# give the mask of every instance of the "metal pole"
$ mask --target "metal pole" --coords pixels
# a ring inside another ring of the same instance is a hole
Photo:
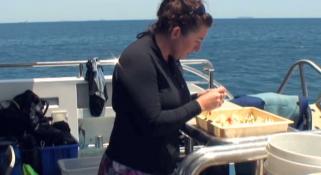
[[[214,69],[213,68],[209,68],[208,71],[209,79],[209,83],[208,88],[214,88],[213,80],[214,78]]]
[[[304,63],[300,63],[299,66],[299,71],[300,75],[301,85],[302,92],[304,97],[308,97],[308,95],[307,84],[305,80],[304,67]]]
[[[83,77],[83,64],[81,64],[83,63],[79,64],[79,77]]]

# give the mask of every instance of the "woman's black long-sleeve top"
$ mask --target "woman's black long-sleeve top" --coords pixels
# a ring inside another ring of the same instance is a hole
[[[201,112],[201,108],[195,99],[191,98],[190,94],[181,72],[179,61],[172,58],[167,62],[164,60],[152,34],[146,35],[133,43],[126,48],[120,57],[119,62],[114,69],[112,85],[113,85],[112,102],[113,109],[116,113],[116,117],[110,140],[109,146],[106,152],[111,159],[135,169],[152,174],[169,174],[175,167],[175,162],[179,153],[179,138],[179,129],[183,127],[186,122]]]

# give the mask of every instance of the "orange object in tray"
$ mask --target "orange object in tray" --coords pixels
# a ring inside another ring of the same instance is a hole
[[[199,127],[204,130],[208,133],[218,137],[229,138],[236,137],[253,136],[269,134],[279,132],[286,132],[288,128],[288,125],[293,123],[293,121],[260,109],[253,107],[245,107],[238,109],[214,110],[210,112],[204,112],[196,117],[196,122]]]

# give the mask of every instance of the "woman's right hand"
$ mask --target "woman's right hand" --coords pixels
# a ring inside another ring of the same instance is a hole
[[[223,104],[225,96],[227,95],[227,93],[226,89],[222,86],[221,87],[210,89],[207,90],[200,94],[200,96],[195,100],[200,104],[202,111],[208,111],[219,107]]]

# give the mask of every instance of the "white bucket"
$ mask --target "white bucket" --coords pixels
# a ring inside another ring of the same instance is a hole
[[[268,155],[264,165],[265,170],[266,174],[273,175],[283,175],[287,174],[296,175],[303,175],[311,173],[321,172],[321,135],[312,134],[306,133],[284,133],[282,134],[278,134],[270,137],[267,146],[267,151]]]
[[[68,115],[67,111],[63,110],[58,110],[60,111],[52,111],[51,115],[53,120],[53,123],[63,121],[68,122]]]

